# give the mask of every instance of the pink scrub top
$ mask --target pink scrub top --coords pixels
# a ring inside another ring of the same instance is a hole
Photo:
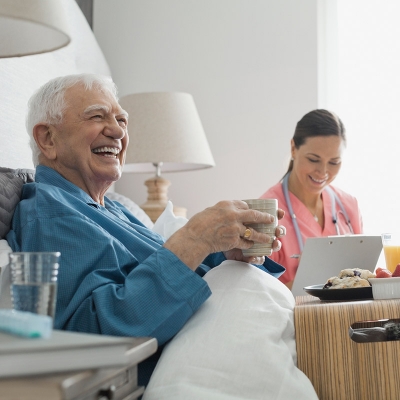
[[[299,263],[299,258],[291,258],[292,255],[300,255],[300,250],[294,226],[284,197],[282,184],[278,183],[266,191],[260,198],[276,198],[278,201],[278,208],[285,210],[285,215],[283,219],[279,220],[279,224],[286,227],[286,235],[280,239],[282,246],[281,250],[272,254],[270,258],[286,268],[286,272],[283,273],[279,279],[290,288],[291,288]],[[304,204],[293,194],[289,192],[290,201],[291,201],[294,214],[296,215],[302,238],[304,244],[307,237],[323,237],[337,235],[335,225],[332,220],[332,211],[331,198],[325,189],[322,194],[324,209],[324,219],[325,223],[323,229],[319,224]],[[330,186],[336,194],[342,203],[350,219],[354,234],[359,234],[363,232],[363,227],[361,215],[356,198],[337,188]],[[342,211],[336,201],[336,206],[339,230],[340,234],[352,234]]]

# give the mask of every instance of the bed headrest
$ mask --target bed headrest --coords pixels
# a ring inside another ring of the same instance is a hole
[[[29,182],[33,182],[35,171],[32,169],[13,169],[0,167],[0,239],[4,239],[10,228],[11,220],[16,206],[20,200],[23,184]]]

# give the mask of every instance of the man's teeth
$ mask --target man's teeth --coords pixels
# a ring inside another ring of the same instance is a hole
[[[118,155],[120,153],[120,149],[113,147],[100,147],[102,148],[97,148],[92,150],[93,153],[112,153],[116,155]]]

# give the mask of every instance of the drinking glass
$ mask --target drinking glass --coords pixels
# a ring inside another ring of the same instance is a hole
[[[57,279],[59,264],[60,252],[14,252],[9,254],[11,277],[11,293],[14,310],[33,312],[32,313],[51,316],[54,320],[56,306],[57,286]]]
[[[385,256],[386,268],[393,273],[395,271],[396,267],[400,262],[400,233],[384,233],[380,236],[382,236],[382,243]]]

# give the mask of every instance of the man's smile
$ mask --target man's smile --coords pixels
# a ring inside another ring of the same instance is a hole
[[[92,150],[93,153],[98,154],[103,156],[108,157],[116,158],[119,153],[122,150],[116,147],[111,147],[105,146],[103,147],[99,147]]]

